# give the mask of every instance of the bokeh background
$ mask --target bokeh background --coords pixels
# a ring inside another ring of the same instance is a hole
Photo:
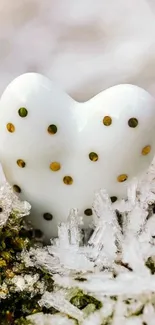
[[[54,80],[75,99],[81,101],[85,101],[104,89],[110,86],[120,83],[132,83],[143,87],[155,95],[155,0],[60,0],[0,0],[0,95],[9,82],[18,75],[30,71],[35,71],[44,74]]]

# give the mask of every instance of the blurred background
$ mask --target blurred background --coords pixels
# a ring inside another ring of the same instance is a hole
[[[155,95],[155,0],[62,0],[0,0],[0,95],[11,80],[22,73],[33,71],[41,73],[49,77],[54,80],[75,99],[81,101],[85,101],[104,89],[113,85],[120,83],[132,83],[141,86]]]

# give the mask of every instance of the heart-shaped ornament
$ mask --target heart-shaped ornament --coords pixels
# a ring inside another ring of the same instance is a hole
[[[62,221],[66,220],[71,208],[78,207],[80,214],[84,216],[84,221],[87,227],[91,217],[94,192],[103,187],[107,190],[113,202],[118,199],[126,196],[128,186],[133,177],[137,176],[147,169],[153,158],[155,151],[155,100],[144,90],[134,85],[119,85],[102,92],[86,103],[77,103],[66,94],[62,92],[48,79],[40,74],[28,73],[18,77],[8,86],[1,97],[0,106],[0,159],[6,178],[20,196],[30,202],[32,206],[31,220],[34,226],[41,229],[44,233],[47,239],[57,234],[57,225]]]

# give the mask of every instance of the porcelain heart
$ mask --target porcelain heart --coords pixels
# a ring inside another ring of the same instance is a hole
[[[48,79],[40,74],[29,73],[18,77],[8,86],[1,97],[0,106],[0,160],[7,179],[19,195],[31,203],[32,207],[31,219],[34,226],[41,229],[48,238],[56,235],[58,223],[67,219],[70,209],[75,207],[79,208],[79,213],[84,216],[85,224],[89,224],[92,212],[91,208],[95,192],[101,188],[106,188],[113,202],[120,198],[125,197],[128,186],[133,177],[137,176],[147,169],[153,158],[155,151],[155,103],[153,98],[144,90],[138,87],[130,85],[119,85],[102,92],[86,103],[77,103],[66,94],[62,92]]]

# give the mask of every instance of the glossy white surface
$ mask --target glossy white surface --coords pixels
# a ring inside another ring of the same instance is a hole
[[[106,187],[110,196],[125,197],[127,187],[133,177],[137,176],[147,169],[154,156],[155,150],[155,103],[153,98],[143,89],[130,85],[119,85],[108,89],[85,103],[77,103],[66,94],[60,91],[50,80],[43,76],[35,73],[29,73],[16,78],[6,89],[2,96],[0,103],[0,158],[6,178],[12,185],[17,184],[21,189],[20,197],[29,201],[32,206],[31,218],[34,226],[41,229],[48,239],[57,233],[57,224],[66,219],[71,208],[77,207],[84,218],[86,224],[90,223],[91,217],[84,215],[84,210],[91,207],[95,191]],[[60,170],[54,172],[49,167],[52,162],[59,162],[61,166]],[[128,122],[131,117],[139,120],[136,128],[129,127]],[[103,124],[103,116],[111,116],[112,123],[109,127]],[[25,117],[20,117],[18,111],[20,107],[25,107],[29,114]],[[57,126],[57,134],[48,134],[47,129],[52,124]],[[121,174],[128,174],[128,179],[120,184],[116,178]],[[71,185],[64,184],[63,180],[64,176],[70,176],[74,179]],[[141,152],[144,147],[151,145],[151,152],[147,155],[143,156]],[[89,158],[90,151],[98,154],[98,160],[92,162]],[[43,219],[43,214],[48,212],[53,215],[53,220],[49,221]],[[6,127],[7,123],[12,123],[15,127],[15,131],[11,134]],[[24,168],[20,168],[16,163],[18,159],[22,159],[26,164]]]

